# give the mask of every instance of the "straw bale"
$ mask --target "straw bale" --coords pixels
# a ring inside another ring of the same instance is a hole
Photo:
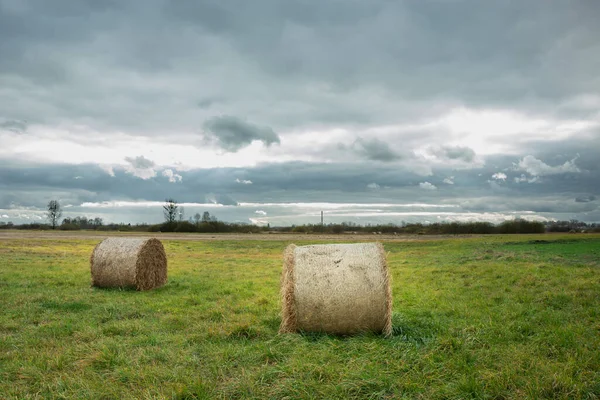
[[[90,260],[92,281],[92,285],[98,287],[130,287],[139,290],[147,290],[163,286],[167,281],[167,260],[165,251],[161,242],[155,238],[126,238],[116,237],[106,239],[97,245],[92,253]]]
[[[282,308],[282,320],[279,333],[303,331],[332,333],[345,335],[363,332],[380,332],[387,336],[391,335],[392,300],[389,271],[383,246],[379,243],[360,243],[358,244],[334,244],[301,246],[289,245],[284,252],[284,263],[281,284]]]

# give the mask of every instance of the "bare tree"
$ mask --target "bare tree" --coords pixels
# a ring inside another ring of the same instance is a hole
[[[209,222],[211,221],[211,217],[209,212],[208,211],[204,211],[202,217],[202,222]]]
[[[47,218],[49,221],[52,227],[52,229],[55,229],[62,215],[62,210],[60,205],[58,201],[56,200],[52,200],[48,203],[47,208]]]
[[[177,201],[171,198],[165,200],[165,204],[163,206],[163,212],[165,220],[168,223],[172,223],[176,221],[177,219],[178,213],[178,209],[179,207]]]
[[[196,213],[193,217],[196,225],[199,225],[200,221],[202,217],[199,213]]]

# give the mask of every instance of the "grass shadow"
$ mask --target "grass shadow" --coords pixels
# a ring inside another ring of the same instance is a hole
[[[362,332],[350,334],[338,334],[323,332],[313,332],[301,331],[297,333],[301,338],[308,342],[320,342],[328,340],[339,340],[344,341],[359,338],[386,339],[384,335],[380,333],[370,332]]]
[[[340,337],[343,338],[347,336],[335,335],[334,335],[324,332],[311,332],[301,331],[297,333],[301,338],[309,342],[318,342],[331,339]]]
[[[433,318],[427,317],[421,317],[417,316],[408,318],[400,314],[394,314],[392,320],[392,337],[407,342],[422,345],[434,339],[440,333],[440,327]]]
[[[101,287],[91,286],[92,290],[96,291],[97,292],[142,292],[137,290],[135,287]]]

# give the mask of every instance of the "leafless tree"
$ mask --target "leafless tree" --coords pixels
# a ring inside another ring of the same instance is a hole
[[[55,229],[62,215],[62,210],[60,205],[58,201],[56,200],[52,200],[48,203],[47,208],[47,218],[49,221],[52,227],[52,229]]]
[[[178,213],[178,209],[179,207],[177,201],[171,198],[165,200],[165,204],[163,206],[163,212],[165,220],[168,223],[172,223],[176,221],[177,219]]]

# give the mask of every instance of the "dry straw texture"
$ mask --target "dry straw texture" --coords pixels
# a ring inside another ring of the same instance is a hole
[[[132,287],[138,290],[147,290],[162,286],[167,282],[167,259],[163,245],[158,239],[124,238],[108,238],[97,245],[92,253],[90,260],[92,280],[92,285],[99,287]]]
[[[280,333],[301,331],[324,332],[335,334],[350,334],[362,332],[381,332],[387,336],[391,335],[392,298],[389,272],[383,247],[380,243],[363,243],[359,244],[336,244],[301,246],[289,245],[284,252],[284,265],[281,283],[282,307],[282,319]]]

